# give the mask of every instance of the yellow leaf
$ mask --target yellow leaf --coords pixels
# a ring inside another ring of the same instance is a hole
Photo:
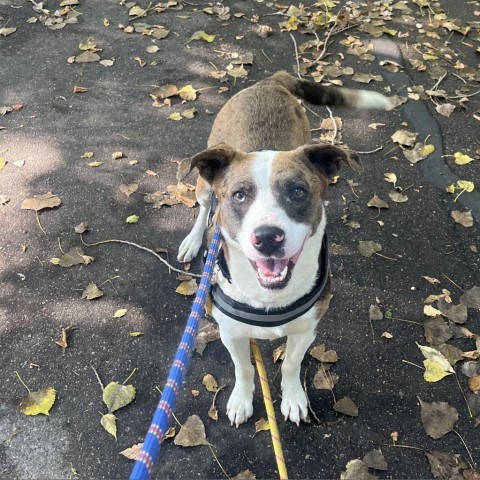
[[[390,183],[391,183],[395,184],[397,181],[397,177],[395,173],[384,173],[384,180]]]
[[[0,170],[2,170],[5,166],[8,163],[2,158],[0,158]]]
[[[454,155],[455,161],[456,164],[460,165],[464,165],[469,163],[474,160],[469,156],[460,152],[456,152]]]
[[[106,27],[108,27],[110,24],[109,20],[105,18],[103,20],[103,25]]]
[[[36,415],[40,414],[49,415],[49,412],[53,405],[55,401],[56,397],[56,391],[53,387],[48,387],[35,392],[29,391],[27,398],[23,399],[20,405],[20,411],[26,415]]]
[[[188,101],[192,101],[196,99],[196,95],[197,91],[191,86],[193,85],[187,85],[183,87],[176,93],[181,97],[181,98]]]
[[[435,349],[431,347],[421,345],[417,343],[417,345],[426,359],[433,360],[441,366],[444,371],[454,373],[454,371],[450,363],[447,359],[442,353]]]
[[[81,157],[81,158],[85,158],[89,159],[93,157],[94,153],[92,152],[85,152]]]
[[[218,389],[218,385],[216,379],[211,374],[207,374],[203,377],[202,382],[203,386],[204,385],[207,390],[207,391],[215,393]]]
[[[470,181],[463,180],[459,180],[458,182],[457,180],[457,186],[458,188],[466,191],[467,192],[472,192],[474,189],[474,183]]]
[[[435,151],[435,149],[434,145],[430,144],[427,144],[423,146],[424,147],[420,150],[420,154],[424,157],[426,157],[428,156]]]
[[[145,15],[146,12],[147,11],[142,8],[138,6],[133,6],[129,11],[129,16],[141,16]]]
[[[112,413],[107,413],[109,414],[102,415],[101,422],[101,424],[107,432],[113,436],[114,436],[116,440],[117,438],[116,416]]]
[[[128,217],[127,216],[126,223],[133,224],[138,222],[139,218],[137,215],[132,215]]]
[[[440,315],[441,315],[441,311],[437,309],[436,309],[430,305],[426,305],[425,304],[423,313],[428,316],[434,317]]]
[[[255,422],[255,433],[257,433],[261,431],[266,431],[270,430],[270,428],[269,421],[262,418],[259,421]]]
[[[176,288],[175,292],[186,296],[194,295],[196,293],[197,289],[197,285],[195,279],[190,279],[192,280],[184,281]]]
[[[92,167],[96,168],[94,167],[98,167],[104,164],[102,163],[104,162],[97,161],[93,161],[95,162],[91,162],[87,164],[88,166]]]
[[[425,359],[423,363],[426,369],[424,373],[424,379],[428,382],[437,382],[444,378],[444,377],[453,374],[450,372],[446,372],[439,363],[432,359]]]
[[[170,114],[168,118],[168,119],[172,120],[177,121],[181,120],[182,118],[181,114],[179,112],[175,112],[171,114]]]
[[[127,312],[129,310],[125,309],[119,309],[114,313],[113,318],[120,318],[124,316]]]
[[[129,332],[129,334],[128,335],[132,337],[138,337],[144,335],[144,333],[142,332]]]
[[[446,187],[446,191],[449,193],[453,193],[455,192],[455,188],[454,184],[452,184]]]
[[[189,41],[194,40],[203,40],[209,43],[213,42],[216,37],[216,35],[212,35],[208,34],[204,31],[196,31],[192,36]]]

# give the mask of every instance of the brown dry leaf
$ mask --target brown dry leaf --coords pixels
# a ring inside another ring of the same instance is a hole
[[[185,447],[192,447],[202,445],[209,445],[209,442],[206,440],[205,429],[204,425],[200,418],[196,415],[191,415],[187,420],[181,427],[179,431],[174,440],[174,444]]]
[[[408,201],[408,196],[398,191],[394,190],[390,192],[389,191],[389,196],[393,202],[394,201],[396,203],[403,203],[407,201]]]
[[[119,453],[120,454],[131,460],[137,460],[143,446],[143,443],[140,443],[136,444],[131,447],[127,448]]]
[[[194,107],[189,109],[188,109],[181,112],[181,116],[185,118],[190,119],[194,118],[195,114],[197,111],[198,110]]]
[[[387,463],[383,454],[380,449],[374,449],[365,455],[362,461],[370,468],[376,470],[387,471]]]
[[[418,134],[406,130],[400,129],[399,128],[391,137],[391,139],[395,142],[403,146],[412,147],[415,145],[416,137],[417,139]]]
[[[461,470],[467,469],[468,465],[464,460],[461,455],[450,452],[440,452],[435,451],[431,452],[424,452],[429,462],[432,475],[437,479],[459,479],[474,480],[474,478],[469,479],[468,477],[461,474]]]
[[[316,389],[323,390],[332,390],[336,384],[339,380],[338,375],[329,371],[327,366],[320,365],[315,375],[313,380],[313,384]]]
[[[101,60],[101,58],[97,53],[87,50],[80,54],[75,56],[74,58],[74,62],[79,63],[90,63],[97,62]]]
[[[458,348],[452,345],[448,344],[443,344],[433,347],[436,349],[445,357],[452,366],[454,365],[463,359],[462,355],[462,351]]]
[[[74,229],[75,233],[80,234],[82,234],[89,230],[89,224],[86,222],[81,222],[81,223],[75,226]]]
[[[331,118],[329,118],[323,119],[320,125],[320,128],[328,131],[341,130],[343,126],[343,122],[341,118],[339,117],[334,117],[335,123],[335,125]],[[336,128],[335,127],[336,124]]]
[[[74,86],[73,89],[73,93],[84,93],[88,92],[89,89],[85,87],[81,86]]]
[[[442,313],[440,310],[439,310],[427,304],[426,306],[425,304],[423,311],[424,315],[431,317],[435,317],[443,314]],[[425,300],[428,301],[428,298]]]
[[[194,350],[201,355],[202,355],[208,343],[218,340],[220,336],[218,324],[202,319],[199,329],[197,337],[195,341]]]
[[[208,411],[208,416],[213,420],[218,420],[218,411],[214,403],[213,402]]]
[[[476,392],[480,392],[480,376],[475,376],[468,379],[468,386],[471,391]]]
[[[450,339],[453,335],[452,331],[448,323],[440,316],[436,316],[435,318],[431,318],[427,320],[423,323],[425,339],[429,344],[434,346],[443,344]]]
[[[464,293],[460,299],[460,303],[461,303],[470,308],[480,309],[480,287],[478,286],[474,286],[474,287]]]
[[[472,351],[462,352],[462,357],[471,360],[476,360],[480,358],[480,350],[474,350]]]
[[[471,378],[471,377],[480,376],[480,363],[475,361],[468,361],[464,362],[461,369],[463,374],[468,377]]]
[[[165,439],[171,438],[175,437],[176,433],[176,429],[174,425],[167,430],[167,431],[165,435]]]
[[[471,211],[464,212],[460,212],[460,211],[455,210],[451,212],[451,216],[455,222],[460,224],[463,226],[468,228],[473,226],[474,220]]]
[[[328,363],[334,363],[338,361],[338,356],[335,350],[330,350],[326,351],[326,346],[323,344],[314,347],[309,351],[310,355],[321,362]]]
[[[231,63],[230,65],[226,67],[227,74],[235,78],[244,78],[248,76],[248,71],[241,65],[234,67]]]
[[[435,151],[435,147],[431,144],[415,143],[414,148],[410,149],[403,150],[403,154],[407,159],[410,163],[414,164],[426,158]]]
[[[437,279],[432,277],[427,276],[423,276],[421,277],[428,281],[428,282],[433,285],[438,284],[441,282]]]
[[[381,209],[388,209],[389,207],[390,206],[376,195],[375,195],[368,201],[367,206],[370,207]]]
[[[208,391],[214,393],[218,391],[218,385],[216,379],[211,374],[207,374],[202,378],[202,383]]]
[[[33,210],[37,212],[44,209],[57,207],[61,205],[61,200],[58,196],[54,195],[50,192],[41,195],[37,195],[30,199],[26,199],[22,202],[21,207],[23,209]]]
[[[126,156],[123,152],[119,151],[117,151],[112,153],[112,158],[113,160],[117,160],[123,158],[127,157]]]
[[[344,397],[339,400],[333,405],[333,409],[337,412],[350,416],[355,417],[359,415],[359,409],[349,397]]]
[[[467,321],[468,315],[468,311],[467,307],[463,304],[455,305],[448,303],[443,297],[437,301],[437,306],[441,313],[452,321],[458,324],[463,324]]]
[[[197,290],[197,285],[196,281],[193,277],[192,279],[187,281],[183,281],[176,289],[175,292],[181,294],[181,295],[190,296],[195,294]]]
[[[70,267],[74,265],[82,264],[87,265],[94,261],[94,257],[89,256],[85,255],[81,247],[77,246],[78,247],[72,247],[68,252],[63,254],[60,258],[53,258],[49,261],[55,265],[59,265],[63,267]]]
[[[139,185],[135,183],[133,184],[123,184],[119,187],[119,191],[124,194],[128,197],[137,191]]]
[[[378,243],[373,241],[359,241],[359,245],[358,249],[360,254],[365,257],[371,257],[373,254],[382,250],[382,246]]]
[[[65,351],[68,345],[68,340],[67,335],[68,329],[62,327],[60,335],[58,339],[55,343],[57,345]]]
[[[367,84],[374,80],[377,81],[383,81],[383,77],[380,75],[364,74],[360,73],[356,73],[352,76],[352,80],[361,83],[365,83]]]
[[[437,105],[436,110],[439,114],[444,115],[442,116],[450,117],[456,107],[455,105],[448,103],[443,104]]]
[[[193,208],[196,204],[195,187],[191,185],[179,182],[178,184],[174,185],[169,185],[167,188],[168,194],[169,192],[171,198],[177,200],[182,203],[189,208]]]
[[[359,459],[355,459],[348,462],[346,466],[346,471],[340,473],[340,480],[375,480],[378,478],[368,472],[368,466]]]
[[[85,289],[82,294],[82,299],[84,298],[88,300],[92,300],[101,297],[104,293],[98,287],[95,283],[90,283]]]
[[[231,480],[256,480],[256,476],[250,470],[246,470],[239,473],[239,474],[234,477],[231,478]]]
[[[164,199],[165,197],[163,193],[164,192],[158,191],[145,195],[144,198],[144,202],[146,203],[153,204],[158,202]]]
[[[286,352],[286,343],[283,343],[283,344],[276,348],[273,353],[273,359],[274,363],[276,363],[280,360],[284,360]]]
[[[262,38],[266,38],[271,35],[273,34],[273,30],[270,26],[257,24],[255,31],[256,35]]]
[[[456,409],[445,402],[431,402],[433,403],[424,402],[418,397],[421,408],[421,417],[422,423],[428,435],[436,440],[453,430],[455,424],[458,419],[458,413]]]
[[[369,310],[369,319],[372,321],[378,321],[383,319],[383,314],[380,309],[377,305],[370,305]]]

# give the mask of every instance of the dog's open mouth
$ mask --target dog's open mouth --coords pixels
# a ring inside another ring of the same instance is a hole
[[[286,286],[291,277],[293,269],[298,259],[303,248],[303,246],[293,257],[280,259],[272,257],[259,259],[255,261],[250,260],[251,265],[257,271],[257,280],[261,286],[267,289],[281,289]]]

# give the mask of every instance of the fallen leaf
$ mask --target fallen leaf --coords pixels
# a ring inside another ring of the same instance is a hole
[[[176,94],[180,96],[183,100],[190,101],[192,101],[196,99],[197,95],[196,95],[198,90],[194,89],[191,85],[187,85],[178,90]]]
[[[187,420],[181,427],[179,432],[176,436],[174,440],[175,445],[186,447],[192,447],[202,445],[210,445],[206,438],[204,425],[200,418],[196,415],[191,415]]]
[[[239,66],[230,68],[229,69],[227,65],[226,71],[227,69],[227,74],[235,78],[244,78],[248,76],[248,71],[241,65]]]
[[[452,366],[458,362],[463,360],[462,351],[458,348],[452,345],[444,343],[446,344],[437,345],[433,348],[437,349],[445,357]]]
[[[171,113],[168,117],[168,119],[176,121],[180,121],[183,118],[179,112],[173,112],[175,113]]]
[[[407,201],[408,201],[408,196],[407,196],[404,194],[395,190],[390,192],[389,191],[389,196],[393,202],[394,201],[396,203],[403,203]]]
[[[13,33],[17,30],[15,27],[3,27],[1,28],[0,29],[0,36],[4,36],[5,37],[12,34]]]
[[[454,373],[454,370],[449,362],[442,353],[435,349],[431,347],[420,345],[417,342],[417,345],[426,359],[429,360],[433,360],[441,366],[443,370],[447,372]]]
[[[207,374],[202,378],[202,383],[208,391],[213,393],[217,392],[218,388],[218,385],[216,379],[211,374]]]
[[[270,429],[269,421],[264,419],[265,418],[262,418],[256,422],[255,423],[255,434],[261,431],[269,431]]]
[[[59,265],[66,268],[76,265],[82,264],[87,265],[94,261],[94,257],[85,255],[81,247],[77,246],[78,247],[72,247],[68,252],[63,254],[60,258],[51,258],[50,262],[55,265]]]
[[[442,298],[437,301],[437,306],[441,313],[452,321],[458,324],[464,324],[467,320],[468,316],[468,312],[467,308],[464,304],[454,305],[445,301],[446,300]]]
[[[127,157],[126,156],[123,152],[119,151],[117,151],[112,153],[112,158],[113,160],[117,160],[123,158]]]
[[[321,362],[330,363],[334,363],[338,361],[338,356],[335,350],[330,350],[326,351],[326,346],[322,344],[316,346],[309,351],[310,355]]]
[[[451,212],[451,216],[456,223],[458,223],[467,228],[472,227],[473,225],[474,220],[471,211],[464,212],[460,212],[460,211],[455,210]]]
[[[377,81],[383,81],[383,77],[381,75],[377,75],[362,73],[356,73],[352,76],[352,80],[361,83],[365,83],[367,84],[374,80]]]
[[[124,407],[129,404],[133,401],[135,397],[136,391],[135,387],[131,385],[122,385],[116,382],[111,382],[103,389],[103,400],[107,407],[110,413],[112,413]]]
[[[474,392],[480,392],[480,376],[470,377],[467,383],[469,389]]]
[[[213,420],[218,420],[218,411],[214,403],[213,402],[208,411],[208,416]]]
[[[196,280],[192,278],[192,279],[187,281],[183,281],[176,289],[175,292],[186,296],[194,295],[196,292],[198,287],[197,286]]]
[[[23,414],[28,415],[36,415],[41,414],[48,415],[55,401],[56,397],[56,391],[53,387],[49,387],[36,391],[29,391],[28,396],[20,402],[20,410]]]
[[[149,45],[151,46],[147,46],[146,50],[147,52],[152,54],[158,52],[160,50],[158,46],[156,45]]]
[[[129,311],[126,309],[118,309],[113,315],[112,317],[115,318],[120,318],[124,316]]]
[[[399,129],[391,136],[391,139],[395,142],[401,145],[409,147],[413,147],[415,145],[415,141],[418,135],[419,134],[415,133],[405,130]]]
[[[194,107],[189,109],[188,109],[181,112],[181,116],[185,118],[190,119],[194,118],[195,114],[197,111],[198,110]]]
[[[136,444],[131,447],[127,448],[120,452],[118,453],[120,454],[131,460],[137,460],[140,453],[143,447],[143,443],[140,443]]]
[[[33,210],[37,212],[47,208],[52,208],[57,207],[61,205],[61,199],[55,195],[49,192],[41,195],[37,195],[30,199],[26,199],[22,202],[21,207],[23,209]]]
[[[82,294],[82,299],[92,300],[98,298],[100,298],[104,293],[98,287],[95,283],[90,283],[85,289]]]
[[[455,164],[460,165],[465,165],[473,161],[473,157],[472,159],[469,155],[463,154],[460,152],[456,152],[454,155],[455,160]]]
[[[93,162],[87,163],[87,165],[93,168],[100,167],[104,162],[99,161],[95,161]]]
[[[10,202],[10,197],[9,197],[5,195],[0,195],[0,205],[5,205]]]
[[[469,308],[480,309],[480,286],[474,286],[463,294],[460,299],[460,303],[468,307]]]
[[[139,218],[140,217],[136,215],[132,215],[128,217],[127,216],[126,223],[130,224],[134,224],[138,222]]]
[[[460,471],[468,468],[468,464],[463,459],[461,455],[450,452],[438,452],[434,451],[432,452],[425,452],[425,455],[429,461],[431,472],[434,478],[439,479],[457,479],[474,480],[476,479],[465,476],[465,470],[463,476]]]
[[[273,362],[276,363],[280,360],[284,360],[286,352],[286,343],[283,343],[283,344],[276,348],[273,352]]]
[[[374,449],[366,454],[362,460],[364,464],[375,470],[387,471],[387,463],[383,454],[380,449]]]
[[[102,60],[98,63],[106,67],[112,67],[115,61],[114,59],[105,59],[103,60]]]
[[[80,234],[82,234],[89,230],[89,226],[87,222],[81,222],[81,223],[74,227],[74,229],[75,233]]]
[[[74,86],[73,89],[73,93],[84,93],[88,92],[89,89],[85,87],[79,86]]]
[[[130,332],[129,331],[128,336],[133,337],[137,337],[145,335],[143,332]]]
[[[383,319],[383,314],[380,309],[377,305],[370,305],[369,310],[369,319],[372,321],[378,321]]]
[[[445,402],[431,402],[433,403],[424,402],[418,397],[421,408],[421,417],[422,423],[428,435],[436,440],[453,430],[455,424],[458,419],[458,413],[456,409]]]
[[[62,348],[64,352],[68,345],[68,336],[67,332],[68,330],[62,327],[60,335],[58,339],[55,343],[57,345],[61,348]]]
[[[246,470],[239,473],[239,474],[234,477],[231,478],[231,480],[256,480],[256,476],[250,470]]]
[[[440,381],[445,377],[452,374],[451,372],[446,372],[443,368],[439,363],[434,360],[430,359],[426,359],[422,362],[425,368],[424,376],[424,380],[430,383],[434,383]]]
[[[455,105],[448,103],[443,104],[437,105],[436,110],[438,113],[449,118],[452,114],[456,107]]]
[[[146,14],[146,10],[136,5],[131,7],[128,14],[131,16],[140,17],[145,15]]]
[[[376,480],[377,478],[376,476],[372,475],[368,472],[368,466],[359,459],[355,459],[348,462],[346,466],[346,471],[340,473],[340,480]]]
[[[344,397],[339,400],[333,405],[333,409],[337,412],[350,416],[355,417],[359,415],[359,409],[349,397]]]
[[[169,185],[167,188],[168,193],[172,199],[175,199],[182,203],[189,208],[193,208],[197,202],[195,192],[195,187],[180,182],[175,185]]]
[[[425,305],[423,311],[424,315],[431,317],[435,317],[442,314],[441,311],[435,308],[430,305]]]
[[[437,279],[432,277],[427,276],[423,276],[421,277],[428,281],[428,282],[433,285],[438,284],[441,282]]]
[[[381,209],[388,209],[389,207],[387,203],[382,200],[376,195],[375,194],[373,198],[368,201],[367,206],[370,207]]]
[[[339,380],[339,376],[332,372],[330,372],[324,365],[320,365],[313,379],[313,384],[316,389],[323,390],[332,390],[336,384]]]
[[[255,30],[256,35],[262,38],[266,38],[271,35],[273,34],[273,30],[270,26],[257,24]]]
[[[475,361],[468,361],[464,362],[461,369],[463,374],[468,377],[471,378],[471,377],[480,376],[480,363]]]
[[[128,197],[134,193],[138,190],[138,184],[134,183],[135,184],[124,184],[120,185],[119,190],[121,192],[124,194]]]
[[[81,158],[84,158],[89,159],[93,157],[94,156],[94,152],[85,152],[82,156],[81,154]]]
[[[193,34],[189,40],[189,41],[196,40],[202,40],[211,43],[215,40],[216,36],[216,35],[207,34],[205,31],[198,31]]]
[[[199,329],[197,337],[195,341],[194,350],[201,355],[202,355],[208,343],[218,340],[220,336],[218,324],[202,319]]]
[[[113,413],[110,413],[102,415],[101,420],[101,424],[106,431],[117,439],[117,435],[116,418],[117,418]]]
[[[101,60],[101,57],[96,53],[88,50],[74,57],[74,61],[77,63],[90,63],[97,62]]]
[[[361,255],[365,257],[371,257],[373,254],[382,250],[382,246],[378,243],[373,241],[359,241],[359,245],[358,250]]]
[[[410,163],[414,164],[426,158],[435,151],[435,147],[431,144],[427,145],[420,143],[416,143],[413,149],[409,149],[403,150],[403,154],[407,159]]]

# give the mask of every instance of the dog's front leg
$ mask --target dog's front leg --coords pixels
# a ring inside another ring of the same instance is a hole
[[[250,344],[248,338],[236,338],[224,333],[221,330],[221,338],[223,343],[228,350],[235,366],[235,385],[227,405],[227,415],[232,425],[235,424],[237,428],[241,423],[245,422],[253,415],[254,369],[250,359]]]
[[[300,373],[301,363],[308,348],[314,340],[316,336],[314,330],[306,333],[289,335],[287,341],[286,353],[282,368],[282,396],[281,411],[285,418],[290,420],[299,425],[300,419],[305,420],[308,412],[308,402],[300,380]]]

